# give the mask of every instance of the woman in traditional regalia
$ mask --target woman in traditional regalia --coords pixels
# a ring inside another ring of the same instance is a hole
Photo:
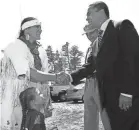
[[[22,109],[20,104],[19,97],[20,92],[24,90],[29,87],[37,87],[46,99],[45,102],[44,107],[42,110],[43,115],[44,113],[45,119],[48,115],[49,109],[50,106],[51,108],[50,92],[49,88],[47,84],[48,81],[57,81],[57,75],[48,73],[48,61],[47,56],[45,51],[37,40],[40,40],[40,36],[42,31],[40,22],[35,18],[31,17],[28,17],[23,20],[21,24],[21,28],[19,36],[14,42],[8,45],[4,51],[4,56],[1,63],[0,85],[1,91],[1,122],[1,126],[2,130],[19,130],[21,125],[24,125],[20,122],[22,122],[22,117],[26,114]]]

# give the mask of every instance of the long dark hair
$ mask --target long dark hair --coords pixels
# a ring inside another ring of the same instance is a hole
[[[30,101],[34,100],[35,98],[35,94],[36,88],[32,87],[31,88],[27,88],[27,89],[20,93],[19,97],[22,109],[22,121],[20,130],[25,130],[26,116],[29,109],[31,109],[30,105]]]
[[[24,35],[24,30],[22,30],[22,25],[27,22],[29,21],[36,20],[36,18],[32,17],[27,17],[26,19],[25,17],[21,23],[20,30],[19,38]]]

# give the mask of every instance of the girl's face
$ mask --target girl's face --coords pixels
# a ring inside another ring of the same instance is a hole
[[[39,89],[36,88],[35,99],[35,104],[38,105],[42,106],[45,102],[43,94],[41,93]]]

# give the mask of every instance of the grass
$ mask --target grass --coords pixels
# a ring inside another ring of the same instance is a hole
[[[51,117],[46,119],[46,124],[47,130],[50,130],[52,127],[57,126],[58,128],[58,130],[84,130],[84,105],[85,104],[81,103],[74,104],[70,102],[67,102],[63,103],[53,103],[54,110],[53,112],[53,116]],[[100,122],[100,130],[104,130],[101,121]]]

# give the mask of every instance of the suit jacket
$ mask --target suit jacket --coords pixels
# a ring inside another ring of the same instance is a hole
[[[128,20],[125,20],[121,22],[120,27],[119,25],[117,29],[112,21],[110,21],[106,29],[102,39],[102,45],[98,52],[97,57],[93,57],[91,53],[89,57],[87,64],[83,65],[82,68],[76,71],[71,74],[73,80],[72,85],[78,84],[78,81],[90,75],[93,75],[94,70],[96,69],[97,73],[96,74],[99,84],[99,88],[101,99],[102,104],[104,107],[107,103],[111,106],[118,106],[118,104],[120,93],[124,93],[133,95],[134,97],[139,96],[139,75],[138,71],[139,61],[139,40],[137,32],[132,23]]]

